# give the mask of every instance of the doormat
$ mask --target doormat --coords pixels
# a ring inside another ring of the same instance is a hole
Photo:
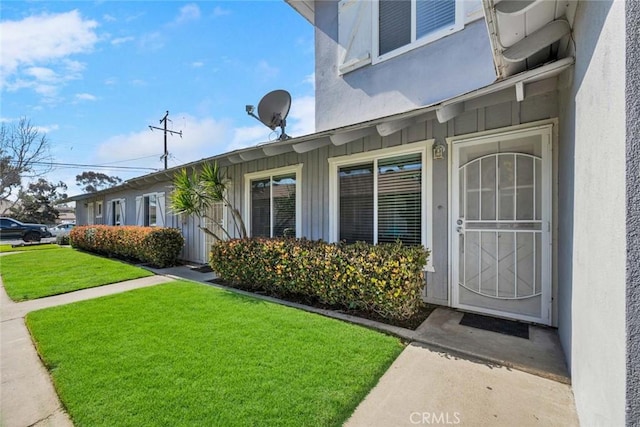
[[[213,272],[212,268],[209,265],[205,265],[203,266],[192,268],[192,271],[194,271],[202,273],[208,273]]]
[[[502,319],[485,316],[469,313],[465,313],[459,324],[461,325],[503,334],[522,338],[529,339],[529,326],[528,324]]]

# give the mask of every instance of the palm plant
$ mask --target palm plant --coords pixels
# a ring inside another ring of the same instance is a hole
[[[170,197],[170,207],[173,212],[179,214],[194,215],[200,218],[206,218],[213,220],[208,214],[210,206],[215,203],[222,202],[224,207],[229,209],[231,213],[235,230],[242,239],[247,237],[246,228],[240,212],[231,203],[226,194],[229,181],[222,173],[217,162],[204,164],[200,172],[194,169],[191,174],[183,167],[174,177],[173,184],[174,188]],[[203,231],[218,240],[232,237],[230,232],[224,226],[220,228],[224,235],[220,236],[205,226],[197,225]]]

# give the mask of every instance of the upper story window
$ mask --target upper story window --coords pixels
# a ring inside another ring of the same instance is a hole
[[[338,70],[341,75],[369,64],[380,62],[439,39],[464,27],[464,9],[462,0],[383,0],[373,1],[351,0],[340,0],[338,8]]]
[[[443,36],[455,29],[456,19],[456,0],[379,0],[378,5],[378,53],[380,57],[401,48],[423,40],[427,42]]]

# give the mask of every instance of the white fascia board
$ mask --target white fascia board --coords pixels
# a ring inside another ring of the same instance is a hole
[[[294,9],[301,15],[310,23],[314,26],[315,18],[315,11],[314,4],[313,0],[285,0],[286,3]]]

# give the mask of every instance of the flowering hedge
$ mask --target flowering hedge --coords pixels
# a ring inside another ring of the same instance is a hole
[[[93,225],[91,226],[76,226],[70,232],[71,245],[76,248],[105,255],[128,259],[132,259],[153,264],[155,266],[162,268],[177,264],[178,256],[184,244],[184,238],[178,229],[168,228],[133,226],[117,226]]]
[[[239,286],[278,295],[287,294],[307,297],[324,304],[377,313],[385,318],[394,319],[407,319],[416,313],[421,303],[421,296],[424,285],[423,270],[430,252],[420,247],[405,246],[400,243],[376,245],[362,243],[350,244],[331,244],[319,241],[288,239],[267,239],[256,238],[218,242],[211,247],[210,265],[219,277],[233,286]]]

